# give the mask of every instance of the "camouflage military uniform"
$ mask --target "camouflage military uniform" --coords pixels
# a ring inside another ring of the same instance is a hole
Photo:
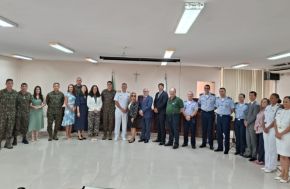
[[[22,134],[24,140],[25,138],[26,140],[26,135],[28,131],[29,121],[30,105],[32,101],[32,97],[31,93],[27,92],[24,95],[21,91],[19,92],[18,93],[16,104],[17,103],[16,109],[17,107],[16,120],[16,124],[13,131],[14,140],[16,140],[12,143],[16,144],[17,142],[16,137],[20,134]]]
[[[12,134],[13,129],[15,124],[16,110],[16,102],[18,94],[17,91],[13,90],[10,92],[7,91],[7,89],[4,89],[0,91],[0,149],[1,147],[1,141],[5,138],[6,140],[5,147],[10,148],[12,148],[11,142]]]
[[[114,97],[116,93],[115,89],[110,91],[106,89],[102,91],[101,95],[103,104],[102,108],[103,112],[103,124],[104,134],[103,139],[106,139],[107,137],[108,131],[109,133],[109,139],[112,139],[112,133],[114,121],[115,113],[115,106]]]
[[[61,125],[63,111],[62,113],[62,106],[64,102],[64,94],[61,92],[55,92],[53,91],[47,94],[46,101],[48,107],[47,114],[47,129],[49,136],[49,140],[53,139],[57,140],[57,132]],[[55,123],[54,132],[52,132],[52,127],[54,121]]]

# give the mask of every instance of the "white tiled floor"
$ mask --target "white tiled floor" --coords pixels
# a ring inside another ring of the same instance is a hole
[[[155,143],[150,142],[149,144],[139,143],[129,144],[123,141],[104,141],[100,140],[93,142],[88,140],[84,141],[79,141],[75,139],[68,141],[61,139],[58,141],[48,142],[47,139],[41,139],[40,141],[26,145],[20,144],[12,150],[2,149],[0,152],[0,189],[15,189],[20,186],[24,186],[27,189],[81,189],[83,185],[98,187],[121,189],[232,189],[263,189],[290,189],[290,184],[281,184],[273,180],[274,174],[265,174],[260,170],[260,166],[254,164],[239,156],[229,155],[225,155],[205,149],[180,148],[176,151],[169,147],[160,146]]]

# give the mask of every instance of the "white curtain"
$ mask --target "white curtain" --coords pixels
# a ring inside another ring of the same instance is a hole
[[[257,93],[257,99],[259,100],[262,98],[263,94],[263,71],[261,70],[251,70],[231,69],[223,69],[222,72],[222,87],[225,87],[227,91],[227,96],[231,97],[236,103],[238,100],[238,95],[243,92],[246,96],[247,102],[248,100],[248,93],[251,91],[256,91]]]

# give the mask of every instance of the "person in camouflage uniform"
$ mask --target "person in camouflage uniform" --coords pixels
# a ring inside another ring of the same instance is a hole
[[[1,148],[1,143],[4,138],[6,139],[5,148],[12,149],[13,147],[11,143],[12,136],[12,132],[15,124],[16,110],[16,102],[18,94],[17,91],[13,90],[13,80],[11,79],[7,79],[6,82],[6,88],[0,91],[0,150]]]
[[[62,119],[62,113],[63,115],[62,107],[64,103],[64,95],[60,90],[59,92],[60,84],[58,83],[54,83],[53,86],[53,91],[47,94],[46,101],[47,107],[48,105],[47,114],[47,129],[49,136],[48,142],[53,140],[51,139],[58,140],[57,133],[57,132],[61,125]],[[53,121],[55,124],[54,131],[52,132]]]
[[[21,86],[21,91],[18,92],[17,100],[16,103],[17,103],[16,107],[17,111],[16,116],[16,123],[13,131],[13,135],[14,139],[12,144],[15,146],[16,144],[17,146],[17,136],[20,134],[22,134],[22,143],[27,144],[28,144],[28,141],[26,137],[28,131],[29,121],[30,116],[29,115],[30,111],[30,107],[32,100],[32,94],[27,91],[28,87],[27,83],[22,83]]]
[[[110,81],[108,81],[107,84],[107,89],[103,90],[101,94],[103,104],[102,108],[103,112],[103,127],[104,131],[103,140],[106,140],[107,138],[108,132],[109,134],[109,140],[112,140],[112,133],[115,115],[115,104],[114,97],[116,93],[116,92],[113,88],[113,83]]]

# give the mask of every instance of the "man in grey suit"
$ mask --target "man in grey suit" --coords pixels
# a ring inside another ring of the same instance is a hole
[[[250,101],[248,105],[248,110],[247,114],[245,118],[246,134],[246,141],[247,147],[244,157],[249,158],[250,158],[249,161],[255,161],[257,153],[256,152],[257,140],[256,133],[254,129],[255,122],[256,118],[257,115],[260,110],[260,106],[259,105],[256,101],[257,94],[254,90],[249,93],[249,97]]]

